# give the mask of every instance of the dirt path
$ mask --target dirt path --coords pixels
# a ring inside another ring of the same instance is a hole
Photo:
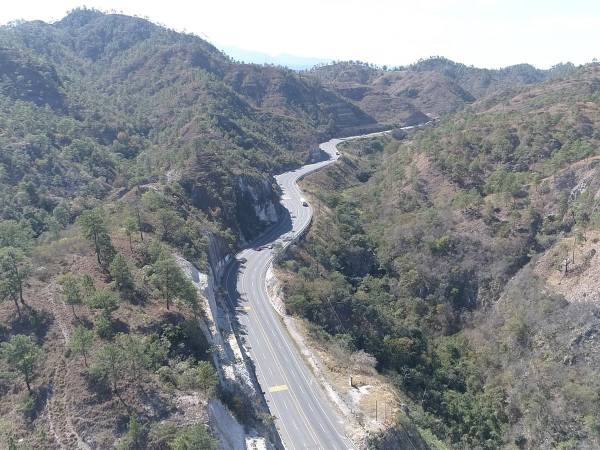
[[[60,449],[72,449],[91,450],[78,433],[73,423],[73,416],[71,410],[72,400],[69,395],[68,382],[71,371],[70,362],[61,355],[58,359],[52,362],[54,366],[48,383],[49,389],[46,410],[50,432]],[[53,312],[56,323],[63,337],[63,348],[67,348],[69,343],[71,327],[71,317],[70,312],[63,302],[56,299],[60,296],[57,285],[51,282],[42,293],[48,300]]]

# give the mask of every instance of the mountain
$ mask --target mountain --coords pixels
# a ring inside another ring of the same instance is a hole
[[[214,448],[223,443],[280,446],[278,432],[241,344],[244,332],[231,316],[221,288],[222,273],[237,251],[283,217],[275,174],[325,157],[316,144],[326,139],[439,120],[412,131],[344,144],[342,162],[309,180],[316,213],[306,242],[298,244],[280,266],[288,311],[306,320],[307,341],[342,381],[374,448],[395,448],[413,440],[422,448],[499,448],[548,448],[578,442],[597,448],[595,392],[595,310],[585,302],[595,298],[598,84],[597,66],[560,66],[545,72],[526,65],[489,71],[437,58],[390,70],[357,63],[334,63],[301,72],[278,66],[239,63],[198,36],[175,32],[140,18],[77,8],[57,23],[23,22],[0,27],[0,374],[0,438],[7,448]],[[347,371],[356,369],[373,383],[347,387]],[[370,418],[382,393],[385,427]],[[556,393],[551,404],[543,394]]]
[[[385,69],[358,62],[340,62],[316,67],[308,72],[380,121],[392,123],[399,118],[414,118],[412,122],[417,123],[423,120],[424,115],[435,117],[456,111],[463,108],[477,99],[498,91],[536,84],[556,76],[567,74],[574,70],[574,66],[567,64],[545,71],[523,64],[496,70],[476,68],[453,62],[445,58],[435,57],[404,67]]]
[[[259,64],[265,64],[281,66],[296,70],[305,70],[319,64],[323,64],[330,61],[326,59],[306,57],[299,56],[288,54],[279,54],[275,56],[260,52],[242,49],[237,47],[225,46],[227,47],[223,47],[223,51],[235,60],[246,63]]]
[[[38,106],[48,105],[59,113],[56,120],[73,122],[73,136],[51,136],[48,145],[62,158],[66,139],[70,145],[86,137],[105,151],[105,157],[116,167],[115,155],[123,158],[144,178],[149,179],[169,170],[193,166],[194,177],[202,172],[191,156],[201,160],[204,154],[214,155],[227,174],[229,198],[216,197],[203,203],[204,208],[220,206],[224,223],[239,232],[233,186],[236,173],[247,172],[250,183],[264,183],[265,175],[307,160],[319,137],[376,126],[375,120],[341,97],[318,84],[287,69],[235,63],[210,44],[194,36],[178,34],[137,18],[104,14],[91,10],[78,10],[55,24],[33,22],[2,28],[3,68],[15,78],[3,81],[2,91],[11,100],[31,100]],[[111,184],[117,167],[98,182]],[[26,107],[20,103],[6,104],[8,116],[13,115],[7,109]],[[12,193],[21,180],[16,178],[10,182]],[[31,114],[48,114],[44,109],[34,109]],[[13,218],[20,219],[18,211],[12,211]],[[128,136],[120,141],[116,138],[120,134]],[[249,222],[258,220],[248,216]]]
[[[375,357],[378,370],[397,388],[406,413],[398,415],[397,430],[408,418],[453,448],[596,448],[600,444],[594,418],[598,407],[585,399],[597,388],[598,352],[598,318],[597,271],[600,228],[600,65],[591,63],[533,85],[525,84],[476,100],[461,110],[421,129],[344,143],[342,163],[306,179],[304,186],[320,214],[303,243],[280,265],[288,311],[309,321],[314,338],[336,356],[330,365],[357,372],[347,361],[359,350]]]
[[[247,433],[277,444],[278,436],[249,368],[231,357],[233,323],[212,308],[223,266],[237,248],[280,219],[279,192],[272,174],[324,157],[315,145],[327,136],[377,129],[381,126],[358,107],[314,80],[288,69],[236,63],[203,39],[169,30],[139,18],[78,8],[57,23],[25,22],[0,28],[0,353],[2,424],[0,437],[9,448],[171,448],[177,442],[194,442],[202,448],[216,448],[215,437],[243,442]]]

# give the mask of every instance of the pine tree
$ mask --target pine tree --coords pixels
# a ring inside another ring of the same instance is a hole
[[[126,260],[124,256],[117,252],[111,263],[109,268],[110,274],[116,285],[117,289],[124,291],[129,292],[133,290],[134,284],[133,277],[130,270]]]
[[[177,264],[174,258],[168,255],[163,251],[153,265],[153,274],[151,278],[152,282],[161,292],[166,302],[167,309],[170,309],[171,302],[176,298],[180,299],[187,304],[193,309],[195,314],[198,312],[197,292],[194,286],[184,274]]]
[[[23,293],[23,285],[30,271],[30,260],[24,254],[22,250],[12,247],[0,248],[0,300],[12,299],[15,305],[20,320],[21,318],[21,310],[19,304],[25,305]]]
[[[79,354],[83,357],[85,366],[88,367],[88,359],[87,359],[89,352],[92,347],[94,340],[94,335],[93,331],[88,329],[81,325],[74,329],[72,334],[70,343],[71,349],[74,353]]]
[[[70,272],[62,277],[60,282],[62,286],[62,293],[66,304],[71,306],[72,312],[74,317],[78,320],[75,310],[75,305],[80,305],[82,302],[82,297],[80,280]]]
[[[104,220],[104,211],[99,208],[86,211],[81,214],[78,219],[78,223],[82,228],[84,236],[93,243],[98,264],[103,268],[106,269],[112,260],[115,252],[113,247],[107,227]]]
[[[134,234],[138,231],[138,223],[136,219],[132,217],[130,217],[126,220],[124,229],[126,234],[128,238],[130,250],[133,254],[133,243],[132,239]]]
[[[42,356],[42,350],[29,336],[23,335],[15,335],[6,342],[0,343],[0,355],[7,365],[9,369],[23,376],[28,391],[31,392],[31,382],[36,368]]]

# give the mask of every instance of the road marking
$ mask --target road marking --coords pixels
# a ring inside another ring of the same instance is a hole
[[[296,447],[291,439],[291,435],[288,430],[285,423],[280,420],[276,420],[276,426],[277,432],[281,435],[285,434],[288,438],[287,441],[292,450],[296,450]],[[280,417],[279,409],[275,403],[271,401],[272,397],[269,395],[265,397],[270,410],[272,406],[276,417]],[[261,369],[260,365],[257,364],[256,368],[260,377],[264,379],[264,376]],[[226,295],[230,303],[232,301],[229,289]],[[230,272],[227,276],[226,285],[229,283],[230,275],[233,271],[231,269]],[[239,279],[236,275],[236,287]],[[283,440],[287,440],[283,436],[282,437]]]
[[[273,360],[279,368],[282,375],[288,384],[290,382],[287,378],[285,370],[278,359],[269,339],[268,338],[264,327],[260,319],[260,314],[258,314],[256,318],[259,331],[263,336],[267,345],[274,356]],[[297,411],[301,414],[300,415],[308,430],[309,434],[316,444],[318,445],[320,441],[311,425],[309,420],[301,406],[299,401],[293,390],[289,390],[292,396],[293,402],[295,402]],[[267,302],[269,300],[264,299],[259,290],[260,298]]]
[[[288,386],[285,384],[280,385],[272,386],[269,388],[269,392],[273,393],[276,392],[286,391],[288,390]]]
[[[322,400],[316,391],[312,390],[313,385],[319,382],[311,376],[306,374],[307,367],[303,363],[302,359],[292,351],[284,333],[279,327],[275,326],[275,330],[271,329],[269,334],[270,338],[267,335],[264,322],[265,320],[271,325],[274,318],[270,313],[268,298],[262,298],[266,296],[266,292],[261,292],[265,287],[263,282],[263,287],[259,281],[258,286],[258,295],[261,301],[258,304],[255,314],[249,314],[249,323],[254,320],[260,333],[264,338],[266,346],[271,350],[274,362],[281,370],[283,377],[288,384],[287,375],[294,376],[296,371],[303,381],[308,384],[308,389],[309,395],[315,403],[317,407],[325,416],[325,423],[332,425],[337,435],[344,441],[343,437],[335,428],[328,413],[326,413],[321,404]],[[296,406],[300,416],[307,427],[308,435],[313,437],[319,447],[320,440],[315,433],[311,421],[309,421],[304,410],[295,394],[295,389],[288,389],[287,385],[279,385],[273,386],[268,390],[267,402],[271,404],[268,397],[271,396],[270,392],[276,392],[284,390],[289,390],[292,401],[292,406]],[[261,271],[257,267],[254,271],[240,270],[236,282],[236,287],[243,287],[239,290],[242,297],[242,292],[247,291],[246,286],[247,278],[250,278],[250,283],[254,292],[255,288],[255,279],[260,278],[256,275],[262,275]],[[297,224],[301,229],[309,222],[312,209],[308,210],[308,214],[303,213],[308,209],[298,208],[300,217],[293,217],[293,229],[292,234],[296,229]],[[331,153],[332,160],[307,166],[302,171],[298,171],[298,175],[303,175],[326,165],[336,159]],[[286,192],[294,192],[299,195],[302,193],[297,184],[297,179],[299,176],[289,181],[289,191],[286,184]],[[289,355],[284,351],[277,356],[272,345],[275,339],[277,349],[282,350],[286,348],[292,353]],[[287,432],[284,421],[280,419],[276,425],[279,431],[279,425],[283,426],[283,431],[291,438],[290,434]],[[290,369],[290,373],[286,375],[286,370],[280,365],[290,366],[288,356],[290,356],[292,363]],[[257,359],[256,364],[256,368],[263,379],[261,367]],[[286,409],[288,406],[284,395],[282,399]],[[261,264],[265,258],[258,258],[257,264]],[[289,441],[288,445],[294,448],[294,441]],[[325,432],[323,423],[319,423],[321,429]],[[227,274],[227,282],[230,279],[231,273]],[[336,148],[335,145],[330,146],[332,151]],[[262,311],[266,304],[268,311]],[[307,404],[313,410],[310,400]],[[273,402],[272,406],[276,411],[277,407]],[[228,291],[228,299],[231,301],[230,293]],[[280,224],[275,230],[282,228]],[[304,393],[301,383],[300,385],[301,391]],[[297,430],[297,425],[294,421],[294,426]],[[271,368],[267,366],[270,373]],[[267,256],[271,256],[267,251]],[[265,356],[261,352],[261,357]],[[281,386],[286,387],[281,390]],[[279,178],[277,180],[279,184]]]

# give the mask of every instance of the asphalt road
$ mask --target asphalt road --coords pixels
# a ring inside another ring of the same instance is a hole
[[[329,160],[307,165],[294,171],[284,173],[275,177],[283,192],[281,203],[289,211],[289,216],[277,224],[236,256],[237,260],[247,259],[244,264],[232,264],[224,275],[230,305],[235,308],[241,331],[245,338],[245,345],[254,364],[258,379],[270,410],[276,419],[276,425],[285,447],[289,449],[320,449],[333,450],[355,448],[344,434],[343,421],[303,359],[278,314],[273,308],[268,298],[266,288],[266,272],[274,256],[274,250],[268,248],[256,249],[275,242],[286,243],[288,239],[299,234],[309,225],[313,212],[311,206],[302,206],[302,193],[297,184],[298,179],[307,174],[337,161],[336,146],[345,139],[333,139],[319,146],[331,156]]]

